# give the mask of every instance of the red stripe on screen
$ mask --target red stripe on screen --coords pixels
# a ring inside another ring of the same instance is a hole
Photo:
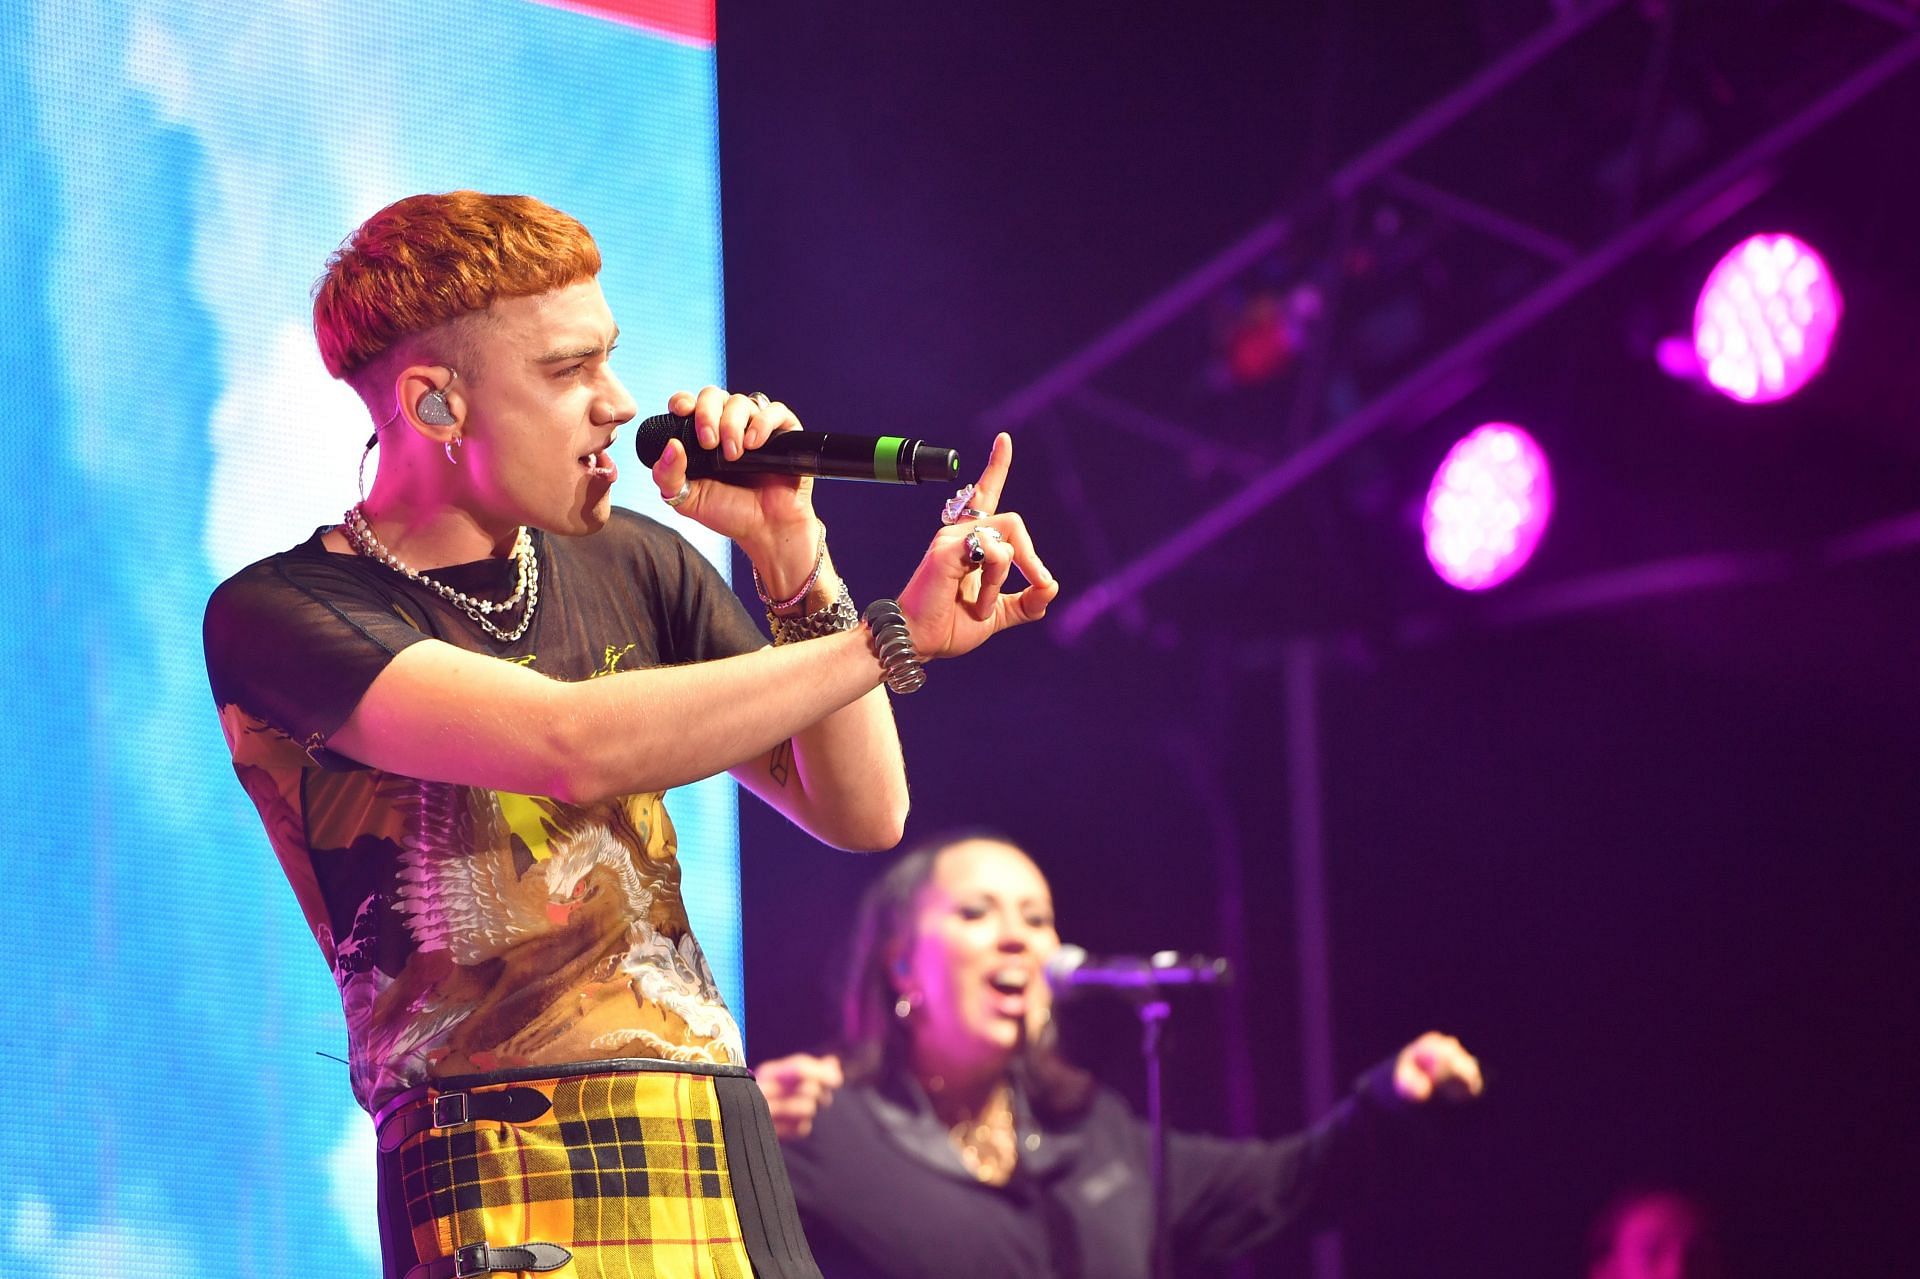
[[[714,0],[533,0],[541,4],[627,24],[699,45],[712,46],[716,37]]]

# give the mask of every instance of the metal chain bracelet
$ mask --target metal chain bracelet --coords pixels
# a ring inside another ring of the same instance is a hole
[[[768,594],[756,564],[750,565],[754,584],[759,600],[768,611],[769,616],[785,613],[802,604],[815,585],[825,561],[826,551],[826,531],[823,524],[819,524],[819,541],[815,560],[809,573],[797,592],[785,600],[775,600]]]
[[[799,617],[782,616],[769,609],[766,614],[773,642],[777,646],[854,629],[860,624],[860,616],[852,600],[849,589],[843,579],[836,595],[829,604]]]
[[[906,621],[897,600],[883,598],[869,603],[862,615],[870,630],[870,647],[882,667],[883,681],[895,694],[909,694],[924,687],[926,676],[915,651]]]

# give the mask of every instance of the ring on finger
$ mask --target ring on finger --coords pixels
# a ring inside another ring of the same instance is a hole
[[[758,405],[763,410],[770,406],[770,399],[765,393],[756,391],[748,395],[748,398]]]
[[[682,484],[677,492],[671,495],[662,495],[663,502],[670,508],[676,508],[685,502],[691,494],[691,488],[690,481],[684,479]]]
[[[943,525],[951,525],[965,519],[980,519],[984,513],[969,504],[975,489],[974,484],[967,484],[955,492],[954,496],[944,504],[940,518]]]
[[[984,562],[987,554],[980,530],[977,526],[968,532],[963,540],[968,563],[977,566]],[[993,531],[988,529],[989,534]]]

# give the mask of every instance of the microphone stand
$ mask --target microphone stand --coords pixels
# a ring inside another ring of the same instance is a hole
[[[1147,1118],[1149,1129],[1149,1167],[1152,1202],[1152,1279],[1173,1279],[1169,1172],[1167,1159],[1168,1137],[1164,1103],[1162,1034],[1172,1008],[1165,995],[1166,985],[1216,984],[1231,981],[1231,968],[1223,959],[1205,960],[1197,955],[1183,958],[1173,952],[1161,952],[1145,961],[1128,961],[1123,968],[1097,973],[1098,980],[1090,983],[1125,994],[1139,1016],[1142,1031],[1141,1048],[1145,1069]],[[1070,948],[1078,952],[1069,974],[1086,961],[1085,952]]]
[[[1142,1027],[1141,1050],[1145,1067],[1147,1116],[1150,1136],[1149,1152],[1153,1226],[1152,1241],[1152,1279],[1173,1279],[1173,1270],[1170,1231],[1170,1204],[1167,1163],[1167,1130],[1164,1111],[1161,1037],[1172,1008],[1155,985],[1136,991],[1133,1002]]]

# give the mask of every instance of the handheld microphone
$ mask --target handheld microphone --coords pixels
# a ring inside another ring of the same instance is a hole
[[[688,457],[688,479],[712,478],[725,482],[742,482],[741,477],[763,474],[833,478],[888,483],[954,483],[959,474],[959,459],[955,450],[927,445],[924,441],[893,436],[862,436],[798,430],[779,432],[769,437],[759,448],[744,452],[739,459],[727,460],[716,450],[699,446],[691,418],[666,414],[642,420],[635,433],[635,447],[641,461],[650,467],[657,462],[670,439],[679,439]]]
[[[1152,991],[1171,986],[1230,984],[1232,977],[1231,965],[1226,959],[1163,950],[1148,956],[1095,956],[1076,945],[1063,945],[1045,965],[1045,975],[1055,992],[1096,989]]]

